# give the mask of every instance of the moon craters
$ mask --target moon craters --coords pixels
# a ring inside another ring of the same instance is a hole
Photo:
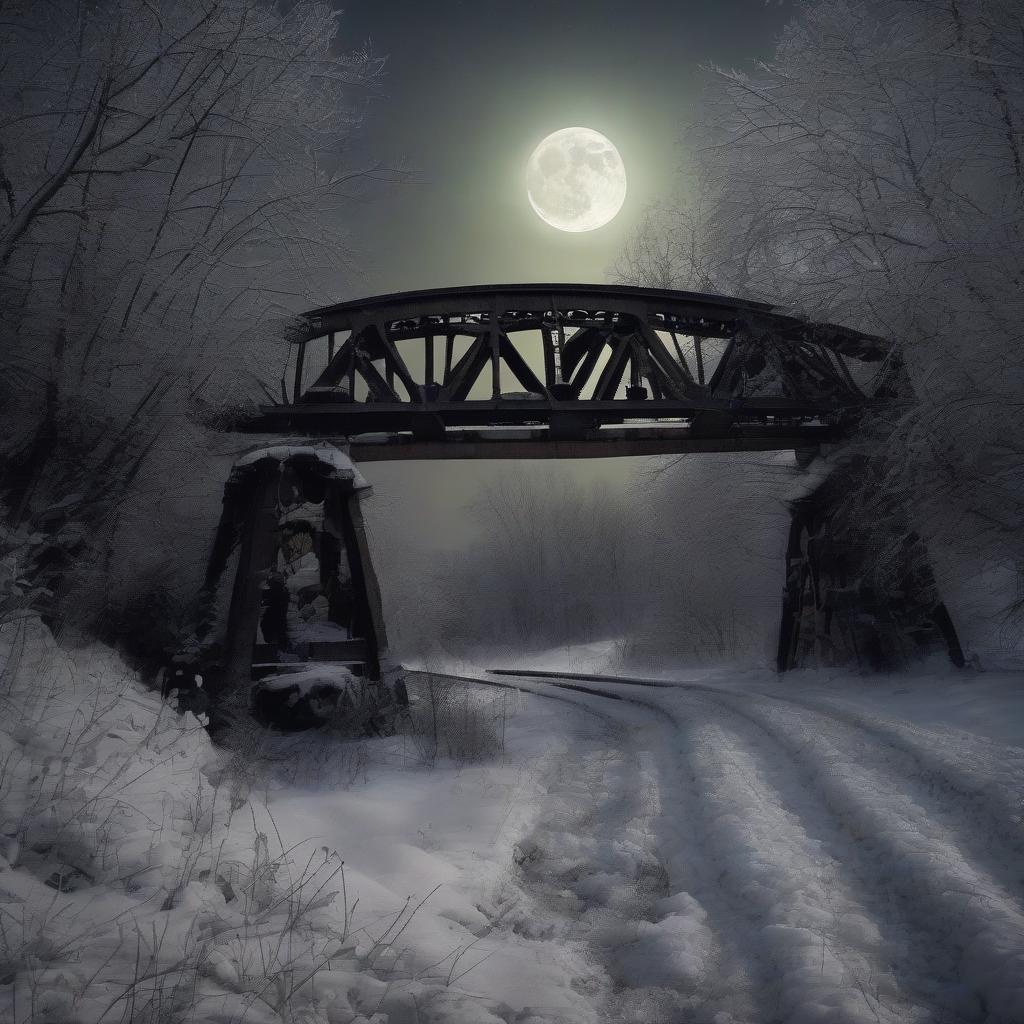
[[[563,129],[548,136],[534,150],[527,167],[527,188],[529,200],[536,213],[546,222],[563,231],[582,232],[593,230],[606,224],[620,211],[625,198],[627,185],[625,171],[620,155],[612,142],[600,133],[583,126]]]

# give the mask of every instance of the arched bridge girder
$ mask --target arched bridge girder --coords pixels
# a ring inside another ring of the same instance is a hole
[[[321,308],[305,314],[293,336],[292,380],[282,403],[263,408],[241,428],[351,438],[357,458],[510,457],[637,454],[692,450],[754,450],[803,448],[841,439],[848,425],[874,396],[874,388],[861,384],[884,364],[890,348],[883,340],[834,325],[813,323],[778,313],[769,305],[713,295],[612,286],[550,284],[482,286],[387,295]]]

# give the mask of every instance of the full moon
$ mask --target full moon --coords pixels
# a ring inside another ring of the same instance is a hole
[[[529,201],[540,218],[557,229],[569,232],[586,232],[602,227],[614,218],[623,205],[627,188],[625,168],[618,151],[612,142],[599,132],[583,127],[569,127],[548,135],[534,150],[527,165],[526,182]]]

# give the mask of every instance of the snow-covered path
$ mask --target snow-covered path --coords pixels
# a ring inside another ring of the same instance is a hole
[[[462,684],[436,670],[408,675],[416,706],[397,735],[358,740],[335,731],[282,735],[241,727],[236,744],[217,749],[192,714],[176,715],[104,647],[66,652],[30,623],[6,699],[14,709],[0,727],[0,1015],[16,1024],[175,1021],[272,1024],[1024,1024],[1024,691],[1019,674],[921,675],[874,679],[717,668],[649,680],[454,669]]]
[[[571,948],[582,969],[572,985],[595,1009],[595,1019],[622,1021],[942,1021],[1024,1022],[1024,845],[1020,801],[1024,751],[959,730],[929,731],[831,703],[699,684],[638,685],[592,679],[569,681],[520,676],[511,681],[539,693],[560,691],[589,721],[556,764],[532,831],[516,848],[519,879],[535,905],[504,923],[526,937]]]

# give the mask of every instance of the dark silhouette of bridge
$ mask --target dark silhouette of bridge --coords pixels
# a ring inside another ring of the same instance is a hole
[[[392,294],[325,307],[306,313],[292,333],[291,381],[282,380],[282,399],[237,425],[244,430],[346,438],[354,460],[457,458],[569,458],[659,454],[690,451],[741,451],[805,449],[841,439],[853,427],[863,407],[889,387],[896,366],[885,340],[845,328],[782,314],[769,305],[712,295],[617,286],[552,284],[483,286]]]
[[[282,377],[280,400],[234,422],[233,429],[300,439],[300,446],[278,445],[241,459],[232,472],[203,590],[207,619],[214,622],[221,576],[239,550],[226,626],[216,657],[222,685],[233,689],[254,675],[289,673],[315,662],[352,665],[371,678],[380,678],[387,642],[380,598],[358,501],[365,488],[351,463],[391,459],[598,457],[695,452],[794,450],[804,459],[851,436],[866,410],[907,396],[908,381],[892,345],[876,336],[787,315],[766,304],[704,294],[609,286],[554,284],[482,286],[392,294],[325,307],[304,314],[290,332],[289,381]],[[795,506],[786,559],[778,669],[855,661],[874,668],[894,667],[916,649],[945,645],[955,663],[964,663],[955,631],[939,596],[925,546],[908,528],[891,575],[899,585],[891,594],[870,583],[871,524],[845,524],[836,516],[865,459],[850,461]],[[322,620],[289,624],[296,611]],[[331,442],[326,451],[308,445],[311,437]]]

